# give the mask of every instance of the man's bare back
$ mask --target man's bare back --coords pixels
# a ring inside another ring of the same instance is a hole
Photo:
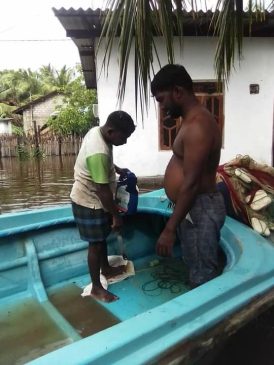
[[[164,185],[167,195],[171,201],[176,202],[178,194],[184,180],[184,165],[185,143],[188,147],[187,155],[195,155],[199,146],[201,137],[205,140],[200,142],[208,145],[207,151],[208,155],[204,165],[199,184],[198,193],[207,193],[215,191],[216,187],[216,170],[219,163],[221,144],[222,143],[220,130],[215,119],[202,105],[198,105],[184,118],[182,125],[176,138],[173,145],[173,155],[166,169],[164,181]],[[189,136],[191,137],[191,128],[195,128],[200,135],[200,139],[196,143],[194,139],[191,144],[187,144]]]

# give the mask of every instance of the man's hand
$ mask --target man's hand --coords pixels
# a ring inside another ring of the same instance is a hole
[[[123,169],[120,169],[119,175],[122,177],[124,177],[130,170],[126,168],[121,168]]]
[[[118,166],[114,165],[115,166],[115,170],[117,174],[121,175],[122,177],[127,174],[130,170],[126,168],[119,168]]]
[[[122,217],[118,216],[119,215],[115,215],[114,214],[113,219],[112,229],[117,232],[120,232],[123,225],[123,221]]]
[[[164,229],[159,238],[156,245],[156,251],[157,255],[162,256],[172,256],[172,254],[173,246],[175,242],[176,236],[175,232],[168,230]]]

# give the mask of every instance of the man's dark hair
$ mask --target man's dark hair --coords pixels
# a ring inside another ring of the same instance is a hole
[[[169,64],[160,69],[160,70],[154,77],[151,83],[151,91],[153,96],[155,96],[156,92],[166,91],[176,86],[180,86],[188,91],[193,92],[193,84],[192,80],[190,76],[186,70],[182,65],[174,64]]]
[[[123,111],[119,110],[120,111],[115,111],[110,114],[109,115],[106,122],[106,125],[127,135],[129,135],[133,133],[135,129],[135,126],[133,120],[129,114]]]

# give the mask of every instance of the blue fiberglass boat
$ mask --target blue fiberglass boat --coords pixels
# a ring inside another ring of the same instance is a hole
[[[185,273],[178,244],[173,258],[163,259],[155,256],[155,242],[170,213],[169,202],[162,189],[139,196],[138,214],[128,218],[123,235],[127,257],[134,262],[135,276],[112,285],[110,290],[119,296],[120,300],[109,304],[99,303],[89,297],[82,298],[80,294],[89,281],[87,262],[87,243],[80,240],[69,205],[0,215],[0,364],[66,365],[103,364],[182,364],[199,359],[203,354],[271,304],[274,298],[274,245],[237,221],[227,218],[222,231],[221,245],[226,257],[226,266],[222,275],[191,291],[184,282]],[[116,236],[111,235],[109,239],[109,255],[120,254]]]

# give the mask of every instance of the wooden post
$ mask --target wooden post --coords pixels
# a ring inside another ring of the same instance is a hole
[[[61,156],[62,154],[62,137],[60,136],[58,136],[58,155]]]
[[[34,133],[35,141],[35,146],[38,150],[39,148],[39,143],[37,129],[36,122],[37,121],[33,120]]]
[[[39,125],[37,129],[38,141],[40,145],[41,143],[41,129]]]
[[[39,143],[37,129],[36,122],[37,121],[33,120],[34,133],[35,145],[35,156],[38,156],[39,154]]]

